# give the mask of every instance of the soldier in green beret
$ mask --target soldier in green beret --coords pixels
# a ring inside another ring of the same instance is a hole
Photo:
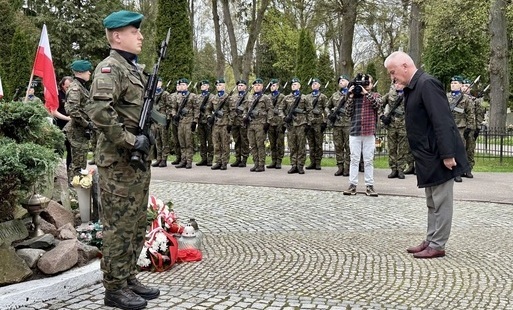
[[[167,167],[167,160],[170,150],[169,142],[168,129],[167,125],[158,124],[157,122],[152,125],[152,131],[154,135],[156,142],[155,148],[156,152],[156,161],[150,166],[155,167]],[[162,87],[163,82],[161,78],[159,78],[157,83],[157,87],[155,97],[155,104],[154,109],[163,114],[167,116],[167,113],[170,108],[170,95],[168,91]]]
[[[214,146],[214,156],[213,161],[216,163],[210,168],[213,170],[227,170],[227,166],[230,156],[230,135],[232,120],[232,116],[229,109],[229,95],[225,89],[225,79],[218,79],[215,83],[217,92],[212,101],[208,106],[206,112],[209,115],[207,121],[212,127],[212,138]]]
[[[282,161],[284,154],[284,138],[286,129],[284,125],[282,117],[280,117],[279,107],[280,107],[285,97],[279,90],[280,86],[278,79],[271,79],[271,108],[270,127],[268,133],[268,137],[270,144],[272,162],[266,167],[269,168],[281,169]]]
[[[170,164],[174,165],[178,165],[182,160],[182,156],[181,149],[178,137],[178,124],[174,120],[174,116],[173,111],[177,110],[180,103],[181,93],[182,89],[182,85],[180,84],[180,80],[176,80],[175,91],[170,96],[170,100],[169,109],[167,113],[168,121],[167,125],[168,129],[170,145],[170,150],[176,156],[175,160]]]
[[[346,106],[346,101],[348,97],[348,92],[349,78],[345,75],[340,75],[338,81],[339,91],[333,93],[328,101],[327,105],[329,124],[332,128],[333,136],[333,140],[335,151],[335,156],[338,168],[334,175],[337,176],[349,176],[350,157],[349,138],[351,119],[345,114]]]
[[[192,159],[194,154],[193,133],[196,129],[199,116],[199,110],[195,103],[196,101],[196,95],[188,91],[189,80],[185,78],[180,79],[181,92],[178,96],[177,102],[180,103],[174,107],[172,114],[174,115],[174,121],[178,126],[178,139],[181,149],[182,158],[180,163],[174,167],[178,168],[192,169]]]
[[[326,95],[321,93],[320,90],[321,85],[319,78],[313,78],[311,84],[312,92],[306,96],[306,100],[312,105],[311,126],[307,133],[307,140],[309,147],[310,165],[304,168],[309,170],[313,169],[317,170],[321,170],[321,162],[323,155],[323,143],[324,133],[327,127],[327,115],[326,108],[328,99]]]
[[[70,143],[71,149],[71,162],[68,171],[68,180],[70,184],[74,176],[79,176],[81,169],[87,168],[87,156],[89,148],[89,142],[94,130],[93,124],[85,112],[86,103],[89,99],[89,90],[86,85],[91,76],[92,65],[89,61],[83,60],[77,60],[72,63],[71,67],[74,77],[66,92],[65,107],[66,112],[69,116],[70,120],[65,126],[63,130],[67,139]]]
[[[147,225],[146,213],[149,197],[149,186],[151,178],[151,160],[150,153],[151,145],[148,137],[139,133],[138,125],[144,101],[144,90],[147,79],[143,71],[144,66],[137,63],[137,55],[141,53],[143,38],[139,28],[144,15],[128,11],[119,11],[111,14],[103,20],[107,39],[111,47],[110,55],[99,63],[94,72],[87,113],[100,133],[96,150],[96,163],[98,167],[101,194],[103,234],[103,245],[101,265],[105,290],[104,305],[125,309],[143,309],[147,304],[146,299],[158,298],[160,290],[144,285],[136,278],[137,270],[137,261],[143,247]],[[130,164],[132,155],[137,153],[145,155],[146,169],[138,169]]]
[[[212,138],[212,128],[208,125],[207,120],[210,115],[207,112],[207,108],[212,102],[214,95],[209,91],[210,85],[209,80],[203,80],[200,82],[201,94],[196,97],[196,105],[199,110],[198,126],[197,131],[200,147],[199,145],[199,150],[201,158],[200,162],[196,163],[197,166],[212,166],[214,148]]]
[[[243,117],[244,103],[247,98],[248,91],[247,90],[247,82],[244,80],[239,80],[236,82],[238,93],[231,96],[229,99],[230,112],[232,121],[231,128],[231,133],[235,146],[235,162],[229,165],[232,167],[246,167],[247,161],[249,154],[249,143],[246,126],[243,123]]]

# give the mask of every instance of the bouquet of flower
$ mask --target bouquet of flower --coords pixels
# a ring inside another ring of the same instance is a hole
[[[99,220],[98,222],[89,224],[85,229],[81,230],[77,230],[78,236],[78,240],[86,244],[98,247],[100,249],[101,249],[103,242],[103,226]]]
[[[183,227],[178,223],[176,214],[172,209],[172,202],[165,203],[161,200],[151,195],[148,204],[147,218],[149,222],[149,229],[146,236],[146,240],[137,262],[137,265],[144,269],[149,270],[164,271],[169,269],[176,262],[178,247],[177,241],[173,234],[183,232]]]
[[[81,169],[80,174],[81,175],[74,176],[71,183],[73,187],[91,188],[93,180],[93,175],[95,171],[94,169],[87,170],[85,169]]]

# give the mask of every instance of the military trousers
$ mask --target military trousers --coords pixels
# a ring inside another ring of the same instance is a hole
[[[146,162],[147,167],[146,171],[136,170],[129,163],[128,158],[123,161],[119,161],[107,167],[98,167],[99,183],[101,190],[101,196],[102,210],[101,219],[103,226],[103,242],[101,266],[104,287],[109,290],[116,290],[127,286],[126,279],[135,277],[137,273],[137,261],[143,247],[147,225],[146,217],[149,194],[149,186],[151,177],[150,162]]]
[[[306,125],[300,125],[298,126],[291,126],[287,127],[287,140],[290,152],[290,158],[291,166],[303,167],[305,163],[306,159],[306,136],[305,129]]]
[[[270,126],[268,133],[267,133],[270,145],[271,153],[271,157],[273,162],[280,161],[284,158],[284,141],[285,135],[282,124],[277,126]]]
[[[391,126],[387,128],[387,138],[389,157],[389,167],[393,170],[397,170],[404,171],[406,167],[407,163],[407,156],[409,152],[409,145],[407,139],[406,133],[406,129],[403,127],[396,128]]]
[[[475,164],[475,157],[474,159],[475,154],[476,144],[476,140],[474,137],[475,130],[472,130],[469,135],[466,139],[466,149],[468,161],[470,165],[470,169],[472,170]]]
[[[193,159],[194,151],[194,145],[193,134],[191,128],[192,122],[183,120],[181,120],[178,125],[178,138],[181,150],[181,162],[184,163],[191,164]]]
[[[169,143],[168,130],[165,125],[156,125],[156,131],[155,129],[156,134],[155,137],[156,143],[155,148],[156,146],[156,160],[158,161],[162,160],[166,161],[169,154]]]
[[[235,155],[236,159],[247,158],[249,155],[249,141],[247,133],[247,128],[244,126],[237,126],[233,125],[231,131],[232,137],[235,143]]]
[[[171,122],[170,129],[171,134],[170,135],[170,141],[169,146],[170,144],[170,151],[171,149],[173,150],[175,154],[177,159],[181,159],[182,156],[180,144],[178,136],[178,126],[175,122]]]
[[[211,164],[213,160],[213,156],[214,148],[212,138],[212,127],[206,123],[198,123],[197,134],[199,141],[199,152],[202,160],[208,161],[206,162]]]
[[[265,163],[266,155],[265,145],[266,135],[263,124],[256,124],[250,123],[248,130],[248,137],[251,153],[253,157],[253,160],[256,166],[264,167]]]
[[[81,169],[86,169],[87,165],[87,156],[89,149],[89,141],[84,135],[84,130],[81,128],[75,130],[71,129],[72,130],[66,132],[66,137],[70,144],[71,150],[71,160],[70,165],[68,171],[68,180],[70,183],[74,176],[80,175]]]
[[[343,165],[348,168],[350,164],[350,153],[351,155],[349,144],[349,140],[350,126],[335,126],[332,128],[333,134],[333,140],[335,149],[335,153],[337,165]]]
[[[310,128],[307,132],[306,136],[309,147],[310,162],[314,164],[320,164],[323,156],[323,146],[324,134],[321,130],[321,124],[320,123],[316,124],[312,124]]]
[[[214,124],[212,131],[212,137],[214,148],[214,162],[223,165],[227,165],[230,157],[230,141],[231,143],[230,135],[227,130],[227,125],[220,125]]]

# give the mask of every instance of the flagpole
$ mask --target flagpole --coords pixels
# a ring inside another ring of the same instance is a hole
[[[28,84],[25,97],[23,101],[23,102],[27,102],[28,98],[28,96],[29,90],[33,80],[34,75],[34,71],[32,68],[32,72],[29,80],[29,84]],[[36,53],[37,55],[37,52]]]

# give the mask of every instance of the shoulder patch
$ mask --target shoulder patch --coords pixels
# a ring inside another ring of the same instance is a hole
[[[101,69],[101,73],[111,73],[111,67],[102,67]]]

